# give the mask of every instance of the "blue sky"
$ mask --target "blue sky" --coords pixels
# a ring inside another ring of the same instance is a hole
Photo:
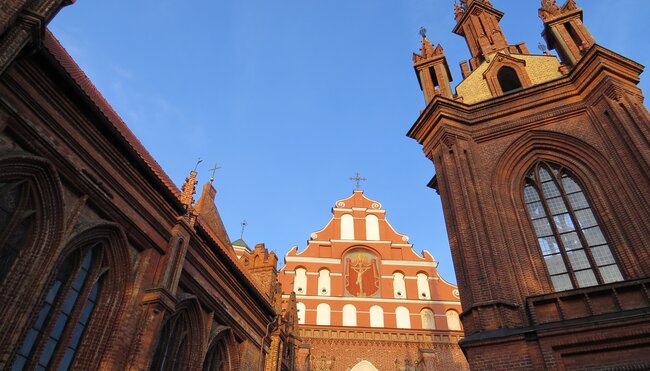
[[[456,85],[460,80],[459,61],[470,57],[464,39],[451,33],[453,26],[453,0],[281,0],[206,0],[184,1],[158,0],[111,1],[81,0],[61,12],[50,25],[51,30],[179,187],[199,156],[204,160],[199,169],[200,185],[208,181],[210,165],[217,163],[223,168],[216,173],[217,204],[232,240],[239,238],[241,220],[249,221],[243,238],[251,245],[262,241],[281,256],[294,245],[304,248],[311,232],[321,229],[329,219],[336,200],[348,197],[355,186],[349,179],[357,170],[368,179],[362,186],[367,196],[382,202],[392,225],[400,232],[409,235],[416,251],[429,250],[440,263],[439,270],[445,279],[455,282],[439,196],[425,186],[435,172],[432,164],[423,156],[420,145],[404,136],[425,105],[412,67],[411,54],[419,48],[419,28],[424,25],[432,42],[443,44]],[[585,22],[599,44],[646,65],[650,62],[650,51],[646,40],[650,32],[650,1],[635,0],[577,0],[585,12]],[[506,14],[501,24],[509,43],[526,42],[531,52],[537,52],[542,25],[537,16],[538,1],[491,0],[494,6]],[[642,79],[641,87],[648,91],[648,78]]]

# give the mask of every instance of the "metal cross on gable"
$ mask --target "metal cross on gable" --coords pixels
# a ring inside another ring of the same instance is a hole
[[[214,176],[216,171],[222,168],[216,164],[215,164],[213,168],[210,169],[211,172],[212,170],[212,175],[210,179],[211,184],[214,180]]]
[[[350,177],[349,179],[356,182],[356,190],[360,190],[360,182],[368,180],[364,177],[361,177],[359,172],[356,172],[356,173],[355,177]]]
[[[246,227],[247,227],[248,224],[246,220],[244,220],[240,223],[241,225],[241,230],[240,239],[243,239],[243,235]]]

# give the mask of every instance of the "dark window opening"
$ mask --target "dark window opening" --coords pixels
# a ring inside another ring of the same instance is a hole
[[[501,87],[502,92],[504,93],[520,89],[523,87],[519,78],[516,72],[513,68],[507,66],[503,66],[497,74],[497,78],[499,83]]]
[[[578,48],[580,50],[581,54],[584,53],[583,46],[582,47],[583,42],[581,38],[578,34],[574,27],[573,27],[571,23],[567,22],[568,23],[564,23],[566,29],[571,38]]]
[[[437,78],[436,72],[434,68],[435,67],[429,67],[429,72],[434,88],[436,91],[440,89],[440,85]]]

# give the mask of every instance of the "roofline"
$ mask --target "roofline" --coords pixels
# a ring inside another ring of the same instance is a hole
[[[173,207],[180,212],[184,210],[179,198],[180,190],[121,118],[79,66],[52,33],[48,28],[44,34],[42,51],[48,53],[50,58],[64,71],[63,75],[69,79],[89,101],[94,107],[106,120],[109,125],[111,139],[132,150],[121,154],[136,163],[137,167],[156,187],[163,191],[163,195]]]

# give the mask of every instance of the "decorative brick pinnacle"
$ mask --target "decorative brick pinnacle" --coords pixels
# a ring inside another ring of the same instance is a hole
[[[196,184],[199,182],[196,180],[197,172],[194,170],[192,170],[189,175],[186,179],[185,182],[181,188],[182,194],[181,192],[180,201],[184,206],[186,210],[189,210],[192,205],[193,205],[194,201],[193,195],[196,193]]]

